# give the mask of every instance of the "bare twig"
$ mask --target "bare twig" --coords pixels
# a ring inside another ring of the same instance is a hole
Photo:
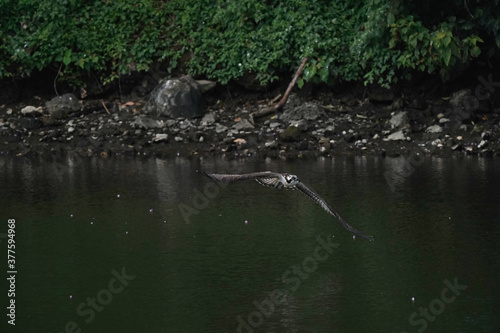
[[[110,114],[110,112],[106,105],[105,104],[103,100],[101,100],[103,106],[108,114]]]
[[[61,62],[60,66],[54,80],[53,84],[54,90],[57,96],[59,96],[57,89],[57,79],[60,74],[63,63]]]
[[[273,104],[280,98],[281,98],[282,94],[281,93],[279,94],[274,98],[270,101],[268,105],[272,105]]]
[[[298,79],[303,70],[308,59],[308,57],[304,57],[302,61],[293,78],[288,87],[283,97],[278,104],[268,107],[262,109],[251,114],[250,117],[251,122],[253,123],[254,118],[258,118],[275,112],[283,107],[286,102],[291,91]]]

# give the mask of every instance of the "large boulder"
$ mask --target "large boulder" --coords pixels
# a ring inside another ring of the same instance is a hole
[[[80,110],[81,108],[78,98],[73,94],[69,93],[70,94],[65,94],[61,96],[58,96],[47,102],[46,101],[46,106],[49,112],[51,118],[56,119],[62,119],[66,117],[70,113],[75,112]]]
[[[175,78],[166,80],[159,84],[151,93],[148,101],[144,108],[145,112],[157,116],[165,116],[171,118],[192,118],[201,117],[205,114],[201,93],[216,85],[210,81],[197,81],[188,75],[180,78]]]
[[[453,107],[466,107],[470,104],[474,102],[472,99],[474,98],[470,89],[463,89],[458,91],[457,91],[451,95],[449,102]]]
[[[287,102],[284,107],[284,111],[280,118],[280,119],[289,124],[302,119],[307,120],[315,120],[323,116],[324,112],[320,105],[314,102],[310,102],[301,100],[297,95],[291,94]]]

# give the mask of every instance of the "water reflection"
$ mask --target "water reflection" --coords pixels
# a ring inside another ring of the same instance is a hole
[[[428,331],[493,331],[499,324],[495,309],[500,305],[494,288],[500,266],[500,251],[497,240],[500,235],[499,184],[500,163],[496,160],[464,157],[443,158],[425,157],[409,171],[406,158],[380,159],[371,157],[327,158],[306,161],[248,160],[229,161],[218,158],[187,159],[177,158],[168,160],[115,157],[108,159],[70,158],[51,163],[22,159],[0,158],[0,207],[3,220],[14,217],[18,222],[20,279],[18,299],[20,311],[19,326],[26,331],[61,331],[69,320],[75,320],[83,330],[95,332],[134,332],[146,328],[152,332],[237,331],[240,316],[254,331],[273,332],[345,331],[352,332],[417,331],[408,320],[410,315],[439,296],[445,279],[458,281],[469,286],[434,322],[429,322]],[[319,193],[350,223],[358,229],[375,236],[374,243],[356,239],[312,202],[296,191],[276,191],[262,188],[257,184],[233,184],[222,189],[191,217],[188,225],[179,209],[180,204],[192,205],[197,189],[202,192],[209,181],[195,172],[200,169],[216,172],[249,172],[266,170],[294,173]],[[138,278],[88,325],[76,311],[77,306],[103,289],[110,278],[110,271],[123,267]],[[247,317],[258,309],[254,301],[261,305],[276,288],[289,290],[286,301],[275,305],[269,317],[262,313],[262,323],[254,328]],[[318,236],[331,238],[341,245],[323,262],[317,261],[317,267],[305,260],[315,252]],[[290,273],[287,278],[298,277],[301,285],[292,291],[282,275],[300,265],[302,273]],[[395,180],[391,187],[387,180],[387,172]]]

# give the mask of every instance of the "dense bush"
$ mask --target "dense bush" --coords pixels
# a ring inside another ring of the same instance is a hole
[[[313,0],[268,1],[246,0],[237,1],[221,0],[93,0],[58,0],[46,1],[24,0],[0,0],[0,77],[26,77],[39,70],[52,69],[55,77],[78,86],[83,75],[92,74],[106,84],[122,75],[147,69],[155,62],[161,62],[170,71],[182,63],[191,74],[209,77],[224,84],[249,72],[254,72],[262,83],[273,81],[283,72],[293,72],[303,57],[308,56],[310,60],[299,83],[306,81],[359,80],[389,85],[415,71],[446,73],[459,63],[466,62],[484,53],[491,57],[498,53],[500,44],[500,25],[498,0],[450,0],[438,3],[427,0],[399,2],[395,0],[343,0],[335,1]]]
[[[60,74],[62,79],[78,80],[81,73],[93,71],[104,75],[107,80],[113,80],[117,75],[145,69],[161,54],[158,50],[160,33],[165,25],[165,18],[155,9],[156,1],[87,1],[73,0],[27,1],[18,1],[19,6],[13,15],[17,20],[2,21],[2,41],[1,58],[11,60],[1,63],[0,76],[29,76],[33,70],[40,70],[52,66],[56,68],[60,67]],[[10,19],[3,15],[2,20]]]

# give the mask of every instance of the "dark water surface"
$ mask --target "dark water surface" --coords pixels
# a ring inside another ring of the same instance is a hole
[[[500,332],[500,327],[500,175],[500,160],[465,158],[425,158],[409,167],[408,160],[353,157],[302,161],[262,161],[228,162],[220,159],[190,160],[143,160],[122,158],[81,160],[69,159],[58,164],[6,158],[0,159],[0,201],[2,266],[6,277],[7,219],[15,219],[16,309],[15,328],[7,324],[8,288],[4,277],[1,292],[3,332],[264,332]],[[355,228],[375,237],[373,242],[356,238],[299,191],[281,191],[263,187],[254,182],[233,184],[221,188],[195,172],[199,168],[217,172],[246,172],[268,170],[293,173],[319,193]]]

